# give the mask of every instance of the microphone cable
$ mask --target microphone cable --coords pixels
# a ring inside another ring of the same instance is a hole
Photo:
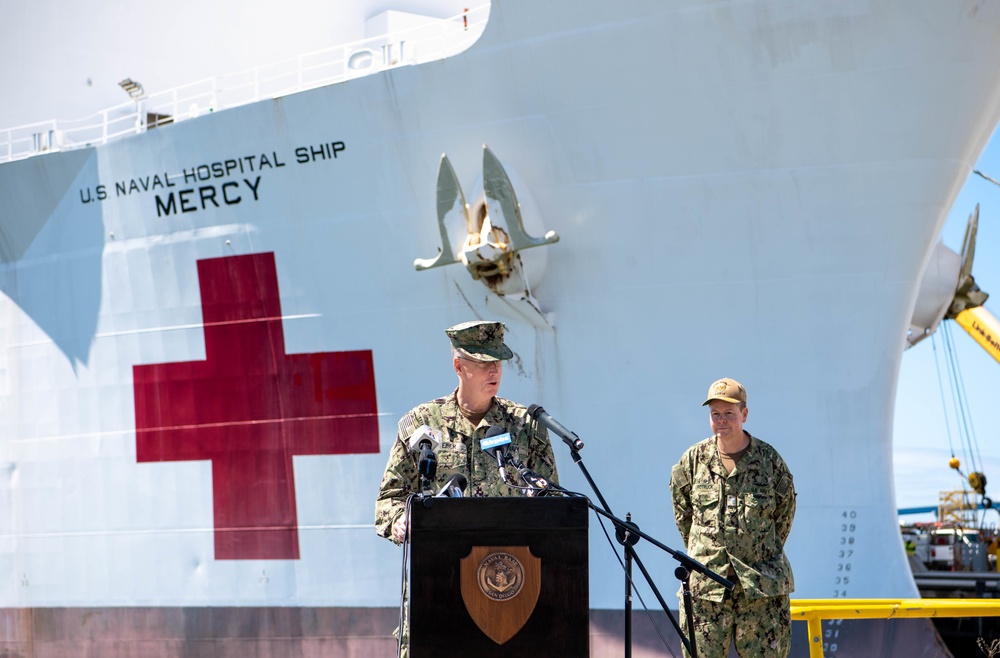
[[[411,493],[406,500],[404,515],[406,522],[403,543],[403,558],[401,564],[399,617],[398,622],[397,649],[397,658],[402,655],[402,646],[404,634],[408,635],[406,625],[409,617],[408,612],[409,600],[408,596],[409,584],[409,566],[411,549],[410,534],[412,502],[419,494]]]

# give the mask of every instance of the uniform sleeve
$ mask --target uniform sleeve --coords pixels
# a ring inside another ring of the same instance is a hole
[[[535,422],[526,422],[525,427],[528,433],[529,449],[528,458],[525,462],[525,466],[551,482],[558,484],[558,475],[553,450],[545,427]]]
[[[408,451],[402,430],[400,430],[391,448],[375,506],[375,529],[377,534],[388,539],[392,539],[392,527],[395,522],[405,511],[406,500],[416,488],[416,466],[412,454]]]
[[[682,457],[682,461],[672,467],[670,481],[670,487],[675,521],[686,549],[692,523],[691,482],[691,477]]]
[[[784,546],[790,532],[796,508],[796,495],[792,475],[782,461],[781,475],[775,488],[777,500],[775,515],[775,530],[781,545]]]

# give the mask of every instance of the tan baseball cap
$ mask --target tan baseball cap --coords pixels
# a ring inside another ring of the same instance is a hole
[[[732,403],[746,403],[747,398],[745,388],[738,382],[730,378],[723,378],[716,381],[709,387],[708,396],[702,406],[708,405],[712,400],[719,400]]]

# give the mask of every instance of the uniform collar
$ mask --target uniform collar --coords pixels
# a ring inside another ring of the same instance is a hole
[[[725,470],[721,457],[715,436],[707,438],[709,458],[707,459],[709,470],[725,479],[729,477],[730,473]],[[758,442],[749,432],[743,430],[749,439],[749,443],[744,454],[740,460],[740,463],[745,463],[756,451]],[[735,472],[739,467],[739,463],[733,471]]]
[[[448,414],[461,423],[461,427],[462,433],[471,437],[478,429],[483,427],[487,428],[492,425],[503,425],[503,419],[500,415],[499,407],[496,396],[492,399],[491,405],[486,414],[480,422],[478,426],[473,426],[462,413],[457,400],[457,395],[458,389],[456,388],[445,400],[444,406]],[[472,431],[465,431],[468,429]]]

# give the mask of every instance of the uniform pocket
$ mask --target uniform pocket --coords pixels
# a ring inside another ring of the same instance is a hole
[[[774,493],[767,491],[755,491],[744,494],[744,505],[747,512],[748,516],[770,516],[774,511],[776,503]]]
[[[759,561],[773,552],[774,536],[775,529],[773,520],[776,503],[776,498],[773,492],[756,490],[742,495],[742,508],[740,516],[740,528],[745,537],[749,537],[755,556],[755,561]]]
[[[468,454],[464,444],[458,443],[446,443],[441,444],[436,451],[438,463],[435,479],[435,489],[439,488],[444,485],[453,474],[458,473],[468,474]]]
[[[715,489],[694,490],[692,496],[694,521],[697,525],[712,528],[716,528],[719,520],[721,493]]]

